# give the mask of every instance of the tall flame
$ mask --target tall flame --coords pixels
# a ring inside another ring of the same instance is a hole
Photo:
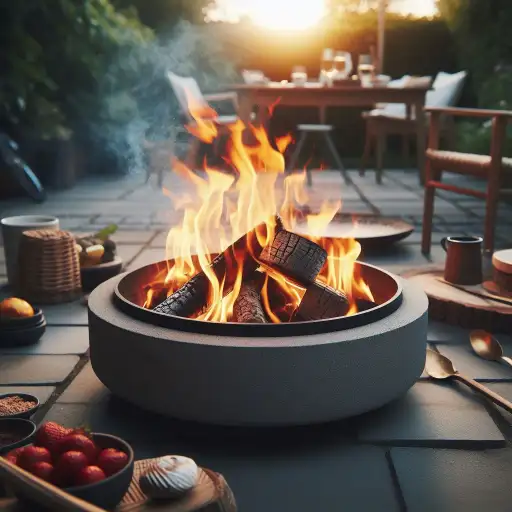
[[[263,126],[245,125],[240,119],[227,127],[228,141],[224,159],[234,171],[232,175],[204,164],[204,174],[199,175],[177,159],[172,162],[173,171],[191,183],[195,189],[196,195],[175,197],[172,191],[164,191],[173,200],[175,208],[182,211],[182,223],[169,229],[166,244],[166,260],[174,262],[148,286],[144,307],[152,308],[164,297],[170,295],[197,273],[203,271],[210,282],[210,290],[206,309],[197,315],[198,319],[220,322],[230,322],[234,304],[242,284],[244,261],[243,255],[237,255],[234,261],[236,276],[227,290],[226,276],[218,277],[211,268],[212,254],[222,251],[257,226],[265,226],[254,231],[260,247],[271,243],[275,234],[275,214],[279,213],[286,228],[292,231],[303,216],[300,208],[308,203],[304,173],[285,175],[285,151],[293,140],[290,134],[271,142]],[[306,214],[309,238],[327,250],[328,261],[318,278],[322,282],[345,292],[351,300],[351,314],[357,311],[353,298],[357,296],[372,298],[369,288],[355,271],[355,263],[360,253],[360,246],[356,241],[322,238],[321,234],[341,207],[341,201],[323,203],[319,214]],[[305,290],[276,271],[268,270],[262,292],[262,302],[270,320],[277,323],[287,318],[300,303]],[[210,144],[220,136],[215,110],[196,102],[191,94],[187,94],[189,109],[193,121],[186,126],[187,131],[205,143]],[[247,127],[255,142],[249,145],[243,141]],[[278,293],[281,298],[279,306],[272,305],[272,295]]]

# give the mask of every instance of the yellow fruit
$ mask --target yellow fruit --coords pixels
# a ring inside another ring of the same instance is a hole
[[[97,264],[100,263],[104,253],[104,247],[101,245],[95,245],[85,249],[87,263],[93,264]]]
[[[4,300],[0,302],[0,317],[7,318],[23,318],[30,317],[34,315],[34,311],[32,307],[29,303],[22,299],[11,297]]]

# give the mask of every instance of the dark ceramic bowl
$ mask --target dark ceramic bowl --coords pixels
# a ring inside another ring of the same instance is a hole
[[[92,266],[81,268],[81,279],[83,291],[90,292],[105,281],[119,274],[122,268],[123,262],[120,257],[116,256],[113,261]]]
[[[31,326],[9,327],[0,327],[0,347],[11,347],[35,344],[43,335],[46,329],[46,321],[44,315],[40,322]]]
[[[39,323],[44,319],[44,315],[41,309],[34,307],[34,315],[30,317],[16,318],[0,318],[0,332],[4,329],[15,329],[34,326]]]
[[[115,448],[128,454],[128,463],[122,470],[100,482],[83,486],[77,486],[65,488],[63,490],[74,496],[89,502],[99,507],[109,510],[115,508],[120,502],[126,493],[130,485],[133,476],[134,464],[134,453],[130,445],[120,438],[106,434],[93,433],[92,437],[97,446],[102,449],[107,448]]]
[[[20,418],[8,418],[4,419],[0,419],[0,440],[4,434],[11,434],[16,437],[16,440],[8,444],[0,444],[0,454],[4,454],[14,449],[30,443],[32,437],[36,430],[36,424],[29,420]]]
[[[18,396],[22,398],[27,401],[35,402],[37,404],[29,409],[23,412],[13,414],[5,416],[0,416],[0,419],[19,418],[23,418],[27,419],[31,417],[36,411],[40,405],[39,399],[35,396],[30,394],[24,393],[7,393],[3,394],[0,394],[0,400],[9,397],[14,396]]]

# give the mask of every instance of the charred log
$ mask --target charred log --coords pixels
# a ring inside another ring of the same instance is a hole
[[[235,322],[242,323],[267,323],[267,320],[261,299],[261,292],[264,279],[264,275],[257,275],[244,283],[243,283],[233,306],[233,316]]]
[[[350,307],[349,301],[346,295],[342,292],[316,281],[308,287],[302,300],[294,315],[294,321],[309,321],[326,319],[340,317],[346,315]]]
[[[225,295],[231,291],[236,279],[239,262],[243,262],[244,279],[253,274],[255,270],[259,266],[255,258],[259,257],[264,248],[259,244],[256,230],[264,229],[264,224],[255,228],[235,242],[210,263],[210,267],[219,282],[224,281],[223,291]],[[207,302],[211,291],[211,284],[207,275],[202,270],[162,302],[155,307],[154,311],[168,315],[184,317],[191,317],[200,313],[208,306]],[[276,227],[280,222],[276,221]]]
[[[327,252],[321,247],[308,239],[285,230],[281,230],[276,235],[272,243],[263,250],[261,254],[260,259],[263,263],[279,271],[289,278],[303,285],[307,285],[313,283],[327,260]]]
[[[355,300],[355,301],[358,312],[363,312],[374,308],[378,305],[376,303],[370,300],[366,299],[359,299],[359,298]]]

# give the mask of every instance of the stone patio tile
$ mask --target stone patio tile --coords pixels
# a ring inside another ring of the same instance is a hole
[[[72,325],[88,326],[88,314],[87,307],[79,300],[77,300],[72,302],[53,305],[44,305],[40,306],[44,313],[48,325],[51,326],[74,326]]]
[[[487,412],[481,400],[466,387],[457,383],[442,383],[422,381],[414,385],[404,397],[376,411],[362,416],[356,420],[359,426],[358,437],[361,441],[374,444],[382,444],[400,446],[465,447],[484,447],[503,446],[504,437]]]
[[[421,226],[415,228],[415,231],[412,233],[405,239],[400,242],[402,244],[417,244],[417,245],[421,244],[422,234],[422,230]],[[446,233],[438,231],[432,231],[432,244],[438,244],[442,238],[446,237]],[[417,250],[422,250],[419,246]]]
[[[116,249],[117,249],[117,255],[123,260],[123,264],[125,268],[129,265],[138,254],[142,250],[143,244],[134,243],[136,244],[119,244]]]
[[[452,345],[438,345],[439,352],[451,359],[457,369],[464,375],[473,379],[483,381],[504,380],[508,380],[512,381],[512,368],[503,364],[496,362],[483,360],[474,353],[468,340],[467,344],[458,346]],[[504,352],[508,354],[512,354],[512,344],[509,337],[498,335],[496,336],[504,348]]]
[[[433,320],[430,319],[428,329],[428,341],[435,344],[462,345],[467,345],[469,342],[469,335],[471,331],[470,329],[464,329],[460,327]]]
[[[397,244],[386,250],[383,249],[379,251],[369,251],[363,252],[361,260],[379,266],[391,265],[400,266],[415,266],[428,265],[429,262],[421,252],[419,245],[405,244]]]
[[[56,387],[50,386],[0,386],[0,394],[13,393],[26,393],[31,394],[37,397],[42,405],[47,402],[54,391]]]
[[[58,399],[57,403],[76,403],[91,404],[103,401],[108,400],[111,394],[109,390],[105,387],[97,377],[93,370],[90,361],[74,379]]]
[[[149,242],[157,233],[156,231],[146,230],[119,230],[111,237],[115,240],[116,244],[125,245],[132,245],[145,244]]]
[[[509,512],[511,508],[511,480],[510,469],[512,465],[512,450],[508,449],[477,451],[443,450],[404,448],[392,448],[391,457],[408,512],[450,512],[454,511],[477,512],[487,511],[498,512]]]
[[[493,405],[491,411],[492,416],[505,434],[510,443],[512,441],[512,413],[510,413],[498,406]],[[486,386],[512,403],[512,382],[505,382],[500,382],[486,383]]]
[[[55,384],[64,381],[77,364],[79,357],[72,355],[2,355],[0,358],[0,385],[31,384]]]
[[[160,261],[164,260],[166,256],[165,251],[161,248],[146,248],[129,264],[127,268],[131,270]]]
[[[0,348],[0,357],[4,354],[76,354],[81,355],[88,351],[89,346],[88,327],[75,327],[63,326],[61,327],[49,326],[39,342],[33,345],[7,348]]]

